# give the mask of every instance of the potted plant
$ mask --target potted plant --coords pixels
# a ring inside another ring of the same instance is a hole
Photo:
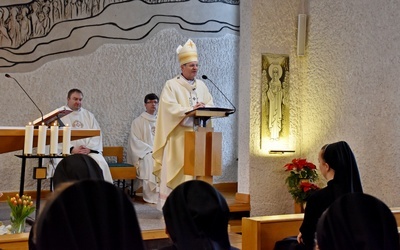
[[[20,198],[19,194],[17,194],[13,197],[8,197],[7,201],[11,211],[10,218],[11,216],[11,232],[14,233],[23,233],[25,230],[25,225],[26,219],[31,213],[35,211],[35,207],[33,206],[33,202],[31,198],[31,196],[23,195]]]
[[[316,166],[313,163],[309,162],[305,159],[300,158],[296,158],[289,163],[284,166],[285,170],[289,172],[289,176],[285,180],[286,185],[287,183],[289,193],[291,194],[296,204],[300,204],[303,208],[306,202],[308,197],[315,191],[319,189],[318,185],[315,183],[318,179],[318,174],[316,170]]]

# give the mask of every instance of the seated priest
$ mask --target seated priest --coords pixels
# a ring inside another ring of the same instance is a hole
[[[159,99],[157,95],[153,93],[145,95],[144,102],[145,111],[138,117],[133,120],[128,140],[127,162],[137,167],[137,176],[135,190],[141,186],[143,187],[143,200],[146,202],[156,204],[159,196],[158,187],[155,175],[153,173],[153,168],[154,162],[152,156],[153,145],[155,129],[155,125],[157,116],[156,115]]]
[[[61,118],[61,120],[66,126],[67,124],[74,129],[101,129],[97,121],[92,113],[82,107],[83,95],[82,91],[78,89],[72,89],[68,92],[67,99],[67,106],[61,108],[72,110],[71,113]],[[111,183],[113,182],[109,167],[107,163],[102,154],[103,149],[102,140],[102,135],[94,137],[71,141],[71,147],[70,154],[82,154],[87,155],[94,159],[103,171],[104,180]],[[48,167],[48,177],[52,177],[55,169],[60,161],[57,157],[56,159],[52,159]]]

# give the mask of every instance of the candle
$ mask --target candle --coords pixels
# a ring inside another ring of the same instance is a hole
[[[50,155],[54,156],[58,154],[58,137],[59,129],[57,124],[56,122],[51,126],[50,131]]]
[[[67,123],[63,128],[63,143],[62,152],[63,156],[66,156],[70,154],[70,150],[71,144],[70,145],[71,139],[71,128]]]
[[[39,125],[38,138],[37,155],[43,156],[44,155],[45,155],[46,136],[47,131],[47,127],[43,122],[42,125]]]
[[[33,124],[30,121],[29,123],[25,128],[25,133],[24,150],[24,155],[32,155],[33,140],[34,128]]]

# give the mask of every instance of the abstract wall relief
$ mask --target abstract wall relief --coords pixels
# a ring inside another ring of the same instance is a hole
[[[187,36],[196,37],[209,37],[222,36],[228,33],[239,35],[239,0],[233,0],[135,0],[39,0],[27,2],[23,0],[15,0],[10,4],[0,1],[0,72],[25,72],[33,70],[49,61],[64,57],[79,55],[92,52],[104,43],[136,43],[143,42],[157,32],[163,29],[173,28]]]
[[[286,55],[264,54],[262,56],[262,65],[261,84],[262,94],[261,99],[262,103],[261,122],[261,143],[268,143],[272,141],[277,141],[289,136],[289,109],[288,105],[289,83],[289,57]],[[265,145],[261,145],[263,148]]]
[[[238,0],[200,0],[198,1],[206,3],[219,2],[233,4],[234,4],[238,5],[240,1]]]

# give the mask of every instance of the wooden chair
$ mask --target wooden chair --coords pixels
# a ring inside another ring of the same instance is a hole
[[[123,154],[124,148],[121,146],[108,146],[103,148],[103,155],[106,159],[108,163],[113,180],[117,180],[117,186],[119,187],[122,180],[122,188],[124,189],[128,187],[126,184],[125,180],[131,180],[131,190],[130,194],[132,197],[134,193],[133,188],[133,180],[136,179],[136,167],[130,164],[123,162]],[[116,161],[113,161],[112,158],[116,158]]]

